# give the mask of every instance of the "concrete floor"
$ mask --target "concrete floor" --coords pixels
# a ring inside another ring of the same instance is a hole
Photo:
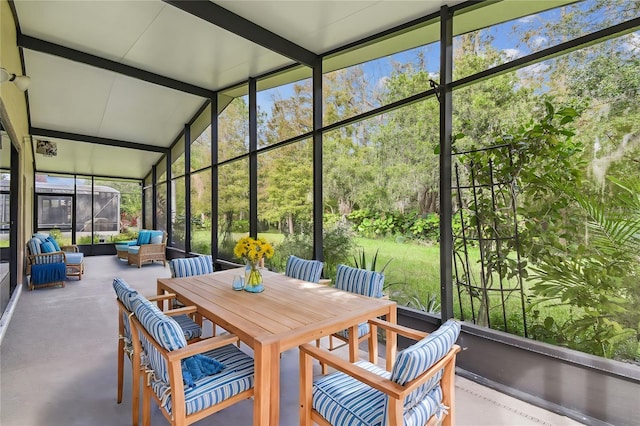
[[[125,359],[125,397],[121,404],[116,404],[117,365],[116,360],[117,338],[117,309],[111,282],[118,275],[143,294],[149,296],[155,294],[156,278],[170,276],[169,269],[161,264],[147,264],[140,269],[128,266],[114,256],[86,258],[85,275],[81,281],[71,277],[64,288],[45,288],[21,293],[10,322],[6,327],[0,349],[0,426],[111,426],[131,424],[131,379],[129,362]],[[576,425],[580,423],[533,406],[457,376],[456,384],[457,425],[481,426]],[[282,355],[281,406],[281,426],[298,425],[298,355],[295,349]],[[252,401],[246,400],[194,424],[199,425],[243,426],[252,424]],[[162,425],[168,423],[153,404],[152,425]]]

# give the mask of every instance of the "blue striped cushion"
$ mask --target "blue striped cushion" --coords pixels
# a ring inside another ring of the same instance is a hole
[[[254,360],[240,350],[234,345],[228,345],[202,354],[214,358],[226,366],[221,372],[211,376],[206,376],[196,381],[193,388],[185,388],[186,415],[190,415],[216,404],[253,387],[254,383]],[[153,390],[163,401],[163,405],[171,415],[172,407],[171,395],[168,391],[168,381],[153,380],[151,384]]]
[[[173,319],[162,313],[157,307],[147,300],[143,298],[139,298],[133,302],[133,310],[137,318],[142,325],[160,346],[166,350],[170,351],[186,347],[187,343],[183,333],[178,323]],[[157,377],[157,379],[169,384],[169,376],[166,362],[153,344],[142,334],[140,334],[142,345],[146,355],[147,361]]]
[[[387,395],[341,372],[336,372],[320,378],[314,382],[312,393],[312,407],[333,425],[388,426],[386,407]],[[423,425],[435,414],[439,419],[446,408],[441,404],[442,398],[441,388],[438,384],[424,399],[403,413],[404,425]],[[380,376],[389,379],[390,373],[375,365],[365,361],[359,361],[355,364]]]
[[[286,276],[306,281],[317,283],[320,279],[323,267],[323,263],[316,260],[307,260],[291,255],[287,260],[285,271]]]
[[[344,265],[338,265],[335,283],[335,287],[339,289],[371,297],[379,298],[383,296],[384,275],[374,271],[369,271],[355,268]]]
[[[179,325],[183,332],[184,336],[186,340],[191,340],[200,337],[202,333],[202,328],[198,324],[194,322],[192,318],[185,314],[186,315],[177,315],[172,317]]]
[[[383,420],[383,413],[386,397],[383,393],[341,372],[337,372],[319,378],[314,383],[312,391],[312,407],[333,425],[381,425]],[[363,361],[359,361],[354,364],[388,379],[391,374],[376,365]]]
[[[27,243],[29,251],[31,255],[41,254],[42,253],[41,248],[41,240],[36,237],[32,237]]]
[[[413,345],[398,353],[396,361],[391,372],[391,379],[401,385],[404,385],[417,377],[446,355],[459,336],[460,330],[460,323],[454,320],[449,320],[437,330]],[[409,409],[421,401],[438,383],[442,375],[442,370],[438,374],[407,396],[405,400],[405,409]]]
[[[138,296],[138,292],[130,287],[123,279],[119,278],[114,278],[112,285],[116,293],[118,299],[122,302],[125,307],[129,312],[133,312],[133,302]]]
[[[369,322],[366,322],[358,324],[358,338],[362,337],[369,333]],[[346,329],[341,331],[336,333],[336,334],[341,336],[347,339],[349,338],[349,329]]]
[[[172,318],[163,313],[153,304],[145,299],[140,298],[133,302],[133,311],[140,322],[143,326],[165,350],[170,351],[183,348],[187,345],[184,334],[178,323]]]
[[[112,284],[118,298],[129,312],[133,311],[132,305],[135,300],[141,297],[137,291],[129,287],[128,283],[120,278],[115,278]],[[127,349],[131,349],[132,345],[131,340],[132,332],[131,334],[130,320],[127,312],[121,312],[123,323],[124,342]]]
[[[214,273],[212,260],[212,256],[208,255],[189,258],[180,258],[172,259],[169,263],[172,278],[173,277],[186,277]]]

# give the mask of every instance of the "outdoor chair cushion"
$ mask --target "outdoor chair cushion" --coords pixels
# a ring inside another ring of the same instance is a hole
[[[150,240],[150,244],[161,244],[163,239],[163,233],[160,231],[152,231],[152,234]],[[159,232],[155,235],[153,235],[154,232]]]
[[[64,254],[66,254],[66,263],[69,264],[79,264],[83,262],[83,260],[84,254],[80,252],[75,253],[69,252]]]
[[[55,251],[62,251],[61,247],[59,245],[55,239],[51,236],[46,237],[46,241],[52,243],[55,249]]]
[[[315,380],[312,392],[312,407],[333,425],[386,426],[385,409],[387,397],[384,393],[361,382],[343,373],[334,373]],[[419,408],[404,413],[405,425],[424,425],[433,414],[440,416],[439,410],[445,409],[441,407],[442,393],[438,385],[431,393],[425,397],[424,403]],[[390,373],[379,367],[366,361],[359,361],[354,364],[389,380]],[[345,408],[345,401],[349,402]]]
[[[195,387],[185,387],[185,394],[186,414],[190,415],[210,406],[217,404],[233,396],[252,388],[254,383],[254,359],[240,350],[234,345],[228,345],[204,353],[202,355],[215,359],[224,365],[223,370],[213,375],[207,375],[195,381]],[[168,381],[152,380],[151,386],[156,395],[164,397],[163,405],[170,414],[172,410],[172,404]]]
[[[212,260],[212,255],[205,255],[191,258],[180,258],[172,259],[169,263],[170,272],[172,277],[187,277],[212,273],[214,272]]]
[[[115,247],[117,251],[126,251],[129,246],[136,245],[137,241],[138,240],[133,240],[129,241],[121,241],[115,244]]]
[[[383,292],[384,275],[378,272],[355,268],[344,265],[338,265],[335,282],[336,288],[371,297],[379,298],[383,297]]]
[[[382,291],[384,282],[384,275],[378,272],[355,268],[344,265],[338,265],[335,283],[336,288],[358,294],[364,295],[370,297],[381,298],[383,295]],[[368,334],[370,329],[368,321],[358,324],[358,339]],[[349,330],[345,329],[334,334],[349,340]]]
[[[323,267],[323,263],[316,260],[307,260],[291,255],[287,260],[285,271],[286,276],[310,282],[318,283],[320,279]]]
[[[150,244],[151,235],[151,231],[147,230],[140,230],[138,236],[137,242],[136,245]]]
[[[128,249],[128,253],[133,254],[138,254],[140,249],[140,246],[138,245],[131,245],[133,246],[128,246],[127,251]]]
[[[55,247],[52,242],[46,241],[41,243],[41,249],[42,253],[53,253],[59,251],[58,249],[57,251]]]

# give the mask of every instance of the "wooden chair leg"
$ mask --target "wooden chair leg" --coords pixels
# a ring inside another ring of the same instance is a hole
[[[123,391],[123,385],[124,363],[124,342],[122,338],[119,338],[118,341],[118,366],[117,364],[118,374],[117,402],[119,405],[122,401]]]

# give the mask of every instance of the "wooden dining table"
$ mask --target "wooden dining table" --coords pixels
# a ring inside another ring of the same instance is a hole
[[[303,281],[265,270],[261,270],[265,289],[261,294],[232,290],[233,275],[244,275],[244,267],[197,276],[182,278],[158,278],[157,283],[158,295],[166,292],[175,293],[183,303],[197,307],[199,314],[237,336],[254,351],[255,369],[253,426],[279,426],[280,408],[280,353],[348,328],[354,333],[357,329],[357,324],[380,316],[393,323],[397,323],[397,307],[394,301],[363,296],[336,289],[330,286]],[[386,337],[386,361],[388,370],[396,354],[396,333],[389,333]],[[351,360],[358,358],[358,348],[355,343],[350,345],[349,352]]]

